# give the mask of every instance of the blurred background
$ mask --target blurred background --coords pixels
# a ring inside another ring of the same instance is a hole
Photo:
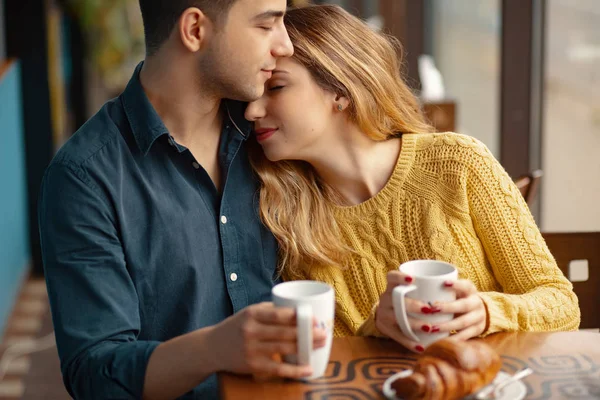
[[[439,131],[451,130],[471,135],[483,141],[517,182],[543,232],[600,232],[600,57],[600,0],[331,0],[312,3],[336,3],[365,20],[374,28],[398,37],[404,45],[404,60],[410,84],[421,97],[424,111]],[[0,336],[0,356],[14,343],[31,343],[52,332],[43,279],[36,213],[38,190],[45,169],[58,148],[106,101],[122,92],[136,65],[144,56],[143,26],[137,0],[0,0]],[[16,358],[10,364],[0,361],[0,399],[68,399],[60,380],[55,348]],[[308,0],[296,0],[294,5],[309,4]]]

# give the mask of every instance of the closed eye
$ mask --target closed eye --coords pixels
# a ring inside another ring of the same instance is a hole
[[[279,86],[275,86],[268,89],[270,91],[276,91],[281,89],[285,87],[282,85]]]

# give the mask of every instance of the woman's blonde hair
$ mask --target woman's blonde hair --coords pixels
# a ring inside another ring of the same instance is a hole
[[[418,100],[403,80],[401,70],[402,49],[398,39],[375,32],[363,22],[338,6],[330,5],[316,5],[289,10],[285,17],[285,24],[294,47],[294,59],[307,68],[318,85],[324,90],[346,97],[350,103],[345,111],[351,121],[373,140],[382,141],[403,133],[431,132],[431,127],[423,117]],[[333,214],[332,205],[339,201],[335,192],[322,181],[310,164],[302,161],[289,161],[269,162],[256,143],[252,141],[251,162],[261,181],[260,198],[260,212],[262,220],[277,238],[280,248],[280,265],[289,277],[300,277],[301,269],[319,265],[343,265],[352,251],[344,245]]]

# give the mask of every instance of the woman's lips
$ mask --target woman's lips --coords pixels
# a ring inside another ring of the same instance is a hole
[[[259,129],[255,131],[256,138],[258,142],[264,141],[265,140],[271,137],[278,129],[276,128],[267,128],[263,129]]]

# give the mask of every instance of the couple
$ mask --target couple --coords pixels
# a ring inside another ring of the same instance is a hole
[[[45,270],[64,381],[69,393],[77,399],[140,398],[216,398],[216,371],[298,378],[311,374],[310,367],[279,363],[274,355],[296,352],[295,316],[293,310],[275,308],[269,303],[271,286],[281,279],[315,279],[329,283],[336,291],[335,335],[373,335],[390,337],[416,353],[423,349],[400,332],[393,315],[390,293],[394,287],[413,280],[397,271],[399,264],[412,259],[438,259],[457,265],[461,279],[453,285],[459,300],[430,308],[417,302],[409,303],[409,311],[457,313],[455,320],[436,327],[411,320],[412,328],[427,331],[456,331],[455,338],[465,339],[500,331],[577,329],[580,311],[570,284],[558,269],[516,187],[487,149],[474,139],[456,134],[433,134],[420,113],[418,102],[401,78],[395,43],[335,6],[316,6],[286,11],[285,0],[140,0],[146,35],[147,56],[120,97],[110,101],[64,145],[44,176],[39,214]],[[314,346],[324,346],[325,333],[315,327]]]

